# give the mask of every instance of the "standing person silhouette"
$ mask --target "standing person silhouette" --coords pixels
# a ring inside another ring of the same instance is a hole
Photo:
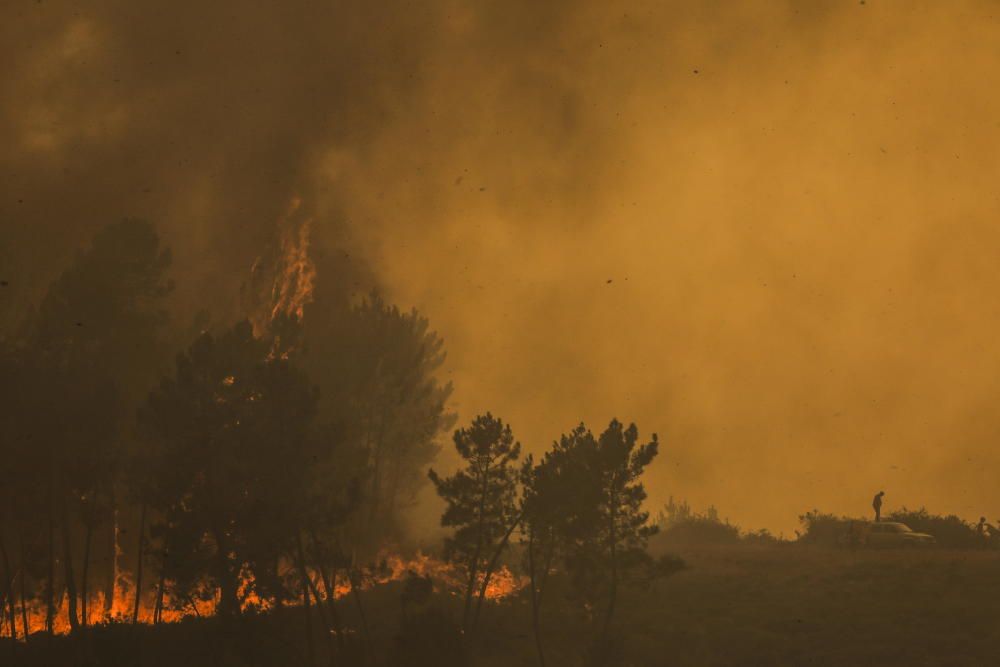
[[[882,499],[885,494],[885,491],[879,491],[874,497],[872,502],[872,506],[874,510],[875,516],[875,522],[879,522],[881,514],[881,508],[883,503]]]
[[[989,546],[992,537],[996,532],[994,528],[986,521],[985,517],[980,517],[979,523],[976,526],[976,532],[981,544],[984,548]]]

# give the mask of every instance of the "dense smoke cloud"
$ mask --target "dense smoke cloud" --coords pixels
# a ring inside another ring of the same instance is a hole
[[[590,3],[502,2],[65,3],[11,2],[0,25],[0,58],[15,65],[0,85],[0,279],[7,280],[0,321],[7,328],[98,227],[125,215],[156,221],[176,253],[177,309],[183,318],[205,307],[222,320],[239,312],[239,287],[295,194],[309,207],[322,248],[369,269],[395,302],[420,307],[446,339],[461,420],[488,409],[510,421],[528,449],[538,450],[583,418],[597,429],[614,415],[660,433],[665,445],[647,483],[655,503],[674,493],[745,523],[790,530],[798,513],[813,507],[862,514],[874,490],[885,487],[889,507],[903,503],[974,516],[1000,508],[995,477],[999,424],[991,408],[998,366],[996,171],[1000,98],[990,85],[998,28],[989,3],[910,4],[905,11],[880,3]]]
[[[212,302],[199,304],[231,317],[238,300],[234,297],[254,258],[274,239],[274,224],[296,194],[315,206],[321,192],[331,186],[317,169],[318,159],[334,145],[350,150],[371,140],[389,115],[402,109],[413,86],[413,71],[425,46],[431,12],[399,21],[401,7],[383,3],[379,9],[367,9],[364,2],[347,8],[327,3],[243,3],[89,2],[11,2],[5,13],[2,58],[11,65],[2,88],[2,215],[6,240],[4,258],[11,285],[20,295],[48,282],[97,228],[126,216],[146,217],[160,226],[177,259],[176,271],[181,301],[209,298]],[[325,230],[334,244],[341,228],[333,211]],[[206,295],[205,284],[217,286]]]

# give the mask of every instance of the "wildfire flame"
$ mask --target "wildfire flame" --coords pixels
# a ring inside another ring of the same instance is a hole
[[[439,559],[418,552],[414,557],[407,558],[394,554],[382,554],[379,559],[383,564],[375,576],[362,583],[362,589],[403,581],[412,574],[430,578],[438,590],[453,595],[461,595],[467,582],[460,568]],[[110,609],[106,612],[103,592],[97,592],[88,599],[88,620],[90,624],[125,622],[131,621],[135,603],[135,585],[129,573],[120,573]],[[165,592],[160,618],[161,623],[175,623],[190,617],[206,617],[215,614],[217,600],[196,597],[186,600],[177,600]],[[498,602],[518,593],[526,584],[526,579],[515,575],[505,565],[493,573],[486,590],[486,600]],[[44,599],[34,598],[25,602],[29,633],[44,632],[46,623],[46,607]],[[253,577],[244,573],[240,587],[243,610],[253,609],[268,610],[272,604],[253,593]],[[64,591],[55,603],[56,611],[53,621],[53,633],[58,634],[69,634],[70,628],[67,598]],[[153,624],[157,592],[152,589],[140,596],[138,623]],[[341,575],[334,584],[334,598],[339,599],[351,593],[351,583]],[[15,612],[16,629],[19,637],[23,637],[20,601],[16,601]],[[4,614],[0,612],[0,636],[9,636],[9,626]],[[310,572],[316,590],[323,590],[319,574]]]
[[[302,201],[298,196],[292,198],[286,211],[277,223],[278,241],[275,254],[269,258],[258,257],[251,270],[249,306],[255,335],[262,335],[276,318],[283,315],[302,319],[305,308],[312,300],[316,273],[315,265],[310,256],[310,249],[313,218],[301,215]]]
[[[444,590],[454,595],[463,590],[467,583],[465,576],[454,565],[419,552],[412,558],[406,559],[396,555],[388,555],[383,558],[386,573],[376,579],[375,584],[385,584],[395,581],[401,581],[411,574],[432,579]],[[505,565],[491,575],[485,595],[488,600],[498,601],[517,593],[526,583],[525,577],[516,577]],[[350,592],[350,584],[345,582],[336,586],[335,597],[339,598]],[[479,581],[481,586],[482,576]]]

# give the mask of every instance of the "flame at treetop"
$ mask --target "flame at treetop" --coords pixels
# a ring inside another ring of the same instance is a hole
[[[269,257],[258,257],[252,266],[247,305],[255,335],[262,335],[273,321],[281,315],[301,319],[304,314],[305,306],[312,301],[317,268],[310,257],[310,249],[313,218],[301,214],[302,200],[296,195],[290,202],[287,210],[277,223],[278,241],[274,253]]]

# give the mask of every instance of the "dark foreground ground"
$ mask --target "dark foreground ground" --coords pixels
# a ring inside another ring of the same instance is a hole
[[[842,551],[791,545],[776,547],[738,547],[710,549],[676,549],[690,565],[689,569],[643,590],[626,590],[621,600],[616,624],[623,644],[618,665],[652,666],[773,665],[915,666],[928,665],[1000,665],[1000,553],[965,551]],[[101,628],[82,638],[35,638],[29,646],[0,646],[0,665],[131,665],[183,667],[232,666],[288,667],[307,665],[306,637],[300,610],[287,610],[282,617],[248,618],[226,627],[212,618],[156,628],[119,626]],[[453,598],[437,599],[429,612],[402,620],[398,585],[365,593],[371,634],[368,665],[455,665],[463,648],[448,619],[458,617]],[[470,666],[537,665],[527,603],[515,600],[489,607],[484,615],[479,636],[465,642]],[[579,665],[591,634],[580,612],[555,588],[543,617],[548,666]],[[320,633],[313,637],[317,665],[331,665]],[[359,623],[352,605],[346,599],[340,603],[347,623]],[[363,655],[342,656],[339,665],[364,665]]]

